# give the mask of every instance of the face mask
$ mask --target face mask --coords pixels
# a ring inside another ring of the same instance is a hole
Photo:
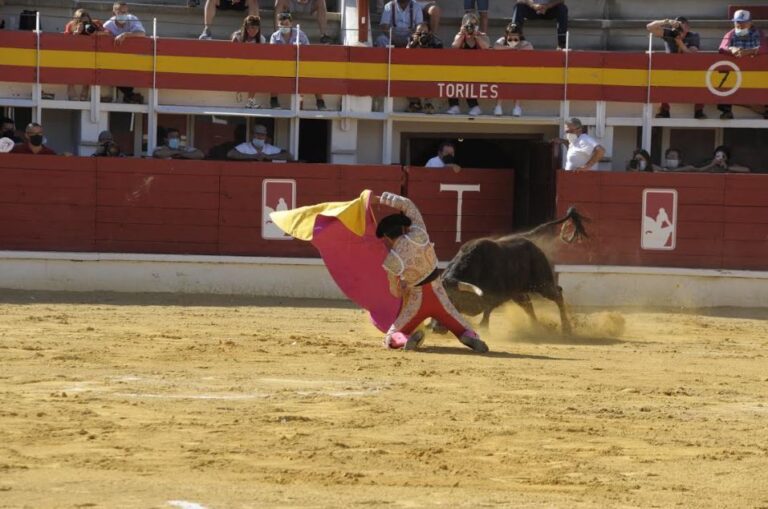
[[[455,160],[454,155],[450,154],[441,157],[442,162],[447,165],[452,164],[453,164]]]
[[[665,162],[665,166],[672,169],[677,168],[679,165],[679,160],[677,159],[666,159]]]
[[[169,148],[174,149],[178,149],[180,141],[179,138],[172,138],[168,139],[168,144]]]
[[[291,33],[291,27],[280,27],[280,30],[281,34],[287,35]]]
[[[41,146],[43,143],[43,136],[41,135],[31,135],[29,138],[31,145],[36,146]]]
[[[727,158],[725,158],[725,154],[721,152],[717,152],[715,155],[714,159],[719,161],[723,161]]]
[[[578,135],[575,133],[567,133],[566,136],[567,140],[572,144],[576,142],[578,138]]]
[[[129,15],[127,14],[116,14],[115,16],[115,20],[118,22],[125,22],[129,20]]]
[[[749,29],[748,28],[738,29],[739,28],[735,29],[735,34],[740,37],[743,37],[749,34]]]
[[[252,139],[252,143],[255,147],[259,149],[263,148],[265,144],[265,140],[257,138]]]
[[[638,161],[637,162],[637,166],[640,171],[644,171],[646,169],[647,165],[646,161],[644,160],[640,160]]]

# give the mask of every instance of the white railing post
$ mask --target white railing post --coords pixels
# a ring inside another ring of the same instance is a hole
[[[152,43],[153,47],[153,71],[152,86],[148,94],[148,99],[147,140],[147,155],[151,156],[157,146],[157,134],[158,126],[157,107],[158,103],[157,76],[157,42],[158,38],[157,25],[157,19],[153,17]]]
[[[652,56],[653,34],[649,33],[648,52],[648,61],[647,90],[646,101],[643,107],[642,139],[641,148],[649,152],[651,151],[652,135],[652,125],[653,111],[651,102],[652,72]]]
[[[42,88],[40,79],[41,69],[41,16],[39,10],[36,13],[35,29],[36,51],[36,60],[35,83],[33,87],[33,100],[34,106],[32,120],[33,122],[42,123],[42,107],[41,103],[42,97]]]

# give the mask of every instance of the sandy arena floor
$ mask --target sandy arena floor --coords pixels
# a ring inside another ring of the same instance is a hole
[[[201,509],[284,507],[566,507],[709,507],[768,508],[768,310],[717,310],[706,315],[627,311],[576,313],[578,337],[561,338],[557,332],[531,326],[514,306],[492,317],[489,355],[475,355],[449,336],[431,336],[423,352],[393,352],[380,348],[380,337],[360,310],[335,302],[104,294],[92,295],[3,292],[0,296],[0,508],[168,508]],[[545,307],[545,322],[553,324],[554,308]]]

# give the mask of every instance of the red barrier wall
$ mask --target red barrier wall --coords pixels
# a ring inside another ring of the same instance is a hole
[[[603,172],[570,173],[561,171],[558,175],[558,212],[563,214],[569,205],[576,205],[579,211],[592,219],[587,226],[591,238],[586,243],[561,249],[556,258],[558,263],[610,265],[657,266],[699,268],[768,270],[768,179],[763,175],[725,174],[679,174]],[[641,248],[642,210],[643,189],[673,189],[677,191],[676,245],[673,250],[646,250]]]
[[[0,156],[0,249],[19,250],[202,254],[316,257],[317,253],[309,243],[292,240],[267,240],[262,237],[263,184],[265,179],[291,179],[295,181],[296,202],[294,206],[352,199],[364,189],[371,189],[378,194],[384,191],[400,192],[406,182],[400,166],[372,166],[285,164],[136,159],[120,159],[11,155]],[[512,220],[511,205],[507,207],[507,189],[511,200],[513,172],[508,170],[465,170],[459,175],[449,171],[420,169],[410,173],[410,195],[421,207],[442,259],[449,259],[459,247],[456,238],[458,192],[440,190],[440,185],[480,185],[480,191],[468,191],[463,194],[462,239],[509,231]],[[388,209],[377,211],[381,215],[392,211]]]

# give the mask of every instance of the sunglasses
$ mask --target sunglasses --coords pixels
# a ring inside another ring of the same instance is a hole
[[[278,20],[282,21],[285,20],[291,20],[292,18],[291,14],[287,13],[282,13],[278,15]]]

